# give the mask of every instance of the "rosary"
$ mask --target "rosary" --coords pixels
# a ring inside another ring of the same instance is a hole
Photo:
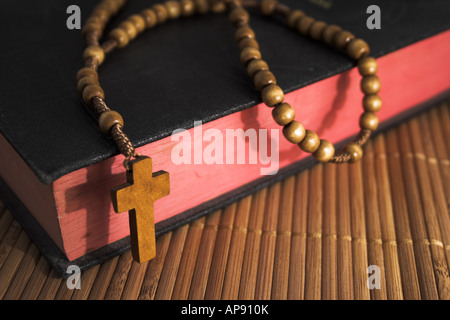
[[[154,202],[170,193],[169,173],[162,171],[152,173],[152,158],[138,154],[123,130],[125,122],[119,113],[108,108],[105,102],[105,94],[99,83],[97,71],[108,53],[124,47],[139,34],[168,20],[211,12],[220,13],[229,10],[229,20],[236,30],[235,38],[240,54],[240,61],[253,81],[256,89],[260,92],[263,103],[272,109],[273,120],[282,127],[284,137],[290,142],[299,146],[301,150],[312,154],[318,161],[335,163],[356,162],[362,158],[363,152],[362,148],[378,125],[379,121],[375,112],[380,110],[382,103],[378,93],[380,89],[380,81],[376,74],[378,69],[376,60],[369,56],[369,46],[365,41],[336,25],[330,25],[325,22],[316,20],[299,10],[293,10],[275,0],[170,0],[160,4],[156,4],[138,14],[131,15],[109,34],[103,44],[99,42],[107,23],[125,4],[127,0],[104,0],[94,8],[82,31],[87,46],[83,53],[84,67],[76,74],[77,89],[86,104],[93,109],[98,116],[98,124],[104,134],[112,138],[121,154],[125,156],[124,165],[127,176],[127,183],[112,189],[111,196],[114,209],[117,213],[129,211],[130,238],[132,254],[135,261],[142,263],[154,258],[156,253],[154,214]],[[276,78],[263,59],[253,30],[249,25],[249,15],[245,6],[258,8],[263,15],[281,15],[286,21],[289,27],[295,29],[302,35],[327,44],[346,54],[357,62],[357,67],[362,79],[360,85],[364,96],[362,103],[364,111],[358,120],[361,130],[354,141],[346,145],[342,151],[336,151],[332,143],[319,137],[315,132],[304,128],[300,122],[296,121],[293,107],[284,100],[284,92],[276,83]]]

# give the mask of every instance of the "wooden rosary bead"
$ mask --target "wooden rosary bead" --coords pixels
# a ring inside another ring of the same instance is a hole
[[[244,47],[246,48],[242,49],[240,56],[240,60],[243,65],[247,65],[250,61],[256,59],[260,59],[261,57],[261,53],[258,49],[251,47]]]
[[[363,76],[376,75],[376,74],[378,70],[378,65],[376,59],[372,57],[364,57],[359,60],[357,64],[358,70],[361,76]]]
[[[119,48],[122,48],[126,46],[129,42],[130,40],[128,35],[126,31],[120,28],[115,28],[117,29],[112,30],[109,36],[111,38],[115,40],[116,40],[118,49]]]
[[[100,128],[104,135],[109,135],[111,129],[114,125],[118,124],[122,127],[124,127],[124,121],[122,116],[117,112],[112,110],[110,110],[103,112],[100,116],[98,122]]]
[[[169,19],[174,19],[178,18],[181,14],[180,2],[170,0],[172,1],[166,1],[164,4],[167,10]]]
[[[369,111],[365,111],[361,116],[359,122],[361,129],[367,129],[373,131],[377,129],[379,122],[378,116],[373,112]]]
[[[247,72],[250,77],[253,78],[253,77],[258,71],[265,70],[269,70],[268,64],[263,60],[261,59],[255,59],[251,61],[250,61],[248,65],[247,66]]]
[[[195,0],[195,4],[196,10],[197,13],[204,14],[208,13],[210,8],[208,0]]]
[[[290,104],[286,103],[281,103],[272,110],[272,116],[275,121],[278,125],[285,126],[294,121],[295,117],[295,112],[293,108]]]
[[[246,25],[239,27],[236,31],[235,36],[235,40],[238,42],[244,38],[250,38],[254,39],[255,38],[255,34],[253,30],[247,25]]]
[[[284,93],[282,89],[279,86],[275,84],[271,84],[262,89],[261,95],[263,101],[267,106],[272,107],[278,104],[283,102],[284,98]]]
[[[82,78],[87,77],[91,77],[97,80],[98,80],[98,74],[94,69],[86,67],[84,67],[77,72],[76,79],[78,81]]]
[[[233,26],[236,26],[248,23],[250,18],[248,12],[244,9],[240,7],[239,7],[232,10],[231,11],[229,15],[229,19]]]
[[[100,18],[96,16],[92,16],[88,18],[85,23],[86,25],[88,24],[92,24],[105,25],[105,22],[100,19]]]
[[[213,1],[215,2],[211,3],[211,11],[215,13],[221,13],[225,11],[226,10],[226,6],[224,2],[220,1]]]
[[[142,11],[141,14],[145,21],[147,29],[148,28],[153,28],[157,23],[158,22],[156,14],[153,10],[149,9],[146,9]]]
[[[305,16],[305,13],[303,11],[299,10],[294,10],[289,13],[287,20],[288,25],[292,28],[296,28],[298,20],[299,19],[304,16]]]
[[[308,16],[304,16],[300,18],[297,23],[297,29],[299,33],[303,35],[307,35],[309,31],[309,29],[314,22],[316,20],[313,18]]]
[[[276,0],[262,0],[260,4],[260,9],[262,14],[265,15],[272,15],[274,12],[278,1]]]
[[[82,92],[83,99],[86,104],[90,104],[91,99],[96,96],[101,98],[103,99],[105,98],[103,89],[98,85],[93,84],[91,85],[87,85],[83,90],[83,94]]]
[[[108,10],[101,8],[97,8],[92,12],[92,16],[97,18],[104,23],[105,22],[110,19],[111,14]]]
[[[129,40],[133,40],[137,35],[137,30],[133,23],[129,21],[125,21],[119,24],[119,28],[125,31],[128,36]]]
[[[343,30],[342,29],[342,28],[336,25],[329,25],[323,30],[322,37],[323,41],[327,44],[331,46],[334,44],[334,38],[337,33]]]
[[[370,94],[364,96],[362,104],[365,111],[377,112],[380,111],[380,110],[382,106],[382,101],[379,95],[377,94]]]
[[[259,49],[259,45],[257,41],[255,39],[249,38],[243,38],[243,39],[239,41],[238,46],[239,50],[241,50],[246,47],[252,47],[256,49]]]
[[[322,21],[314,21],[310,27],[309,32],[310,37],[315,40],[321,40],[323,32],[327,26],[327,23],[326,23]]]
[[[288,124],[283,127],[283,134],[286,139],[290,142],[294,144],[297,144],[301,142],[304,138],[306,133],[305,129],[302,124],[295,120],[293,120]]]
[[[98,65],[101,65],[103,62],[105,58],[105,55],[103,49],[99,46],[90,46],[86,48],[83,53],[83,59],[86,60],[92,57],[93,59],[94,57],[97,61]]]
[[[268,70],[262,70],[257,72],[254,76],[254,84],[257,90],[261,90],[266,86],[270,84],[276,84],[276,79],[272,72]]]
[[[311,153],[315,152],[319,147],[320,143],[320,139],[318,135],[314,131],[308,130],[306,130],[306,133],[304,139],[298,144],[301,149],[306,152]]]
[[[348,152],[350,155],[351,156],[350,161],[352,163],[358,162],[362,158],[363,154],[363,150],[361,146],[359,144],[355,143],[350,143],[344,147],[344,151]]]
[[[157,18],[157,22],[160,24],[164,22],[168,19],[168,14],[167,10],[165,6],[161,4],[156,4],[151,7],[151,8],[155,13]]]
[[[369,45],[363,40],[358,38],[357,39],[353,39],[348,45],[346,50],[349,57],[355,60],[357,60],[368,55],[370,51]]]
[[[121,7],[120,2],[112,0],[106,0],[102,2],[101,2],[99,6],[103,8],[105,8],[105,10],[110,11],[108,12],[112,15],[116,15],[120,8]]]
[[[374,94],[379,92],[381,88],[381,84],[379,79],[377,76],[373,75],[371,76],[364,76],[361,81],[361,91],[365,94]]]
[[[180,3],[181,11],[181,15],[185,17],[192,16],[195,12],[195,5],[193,1],[191,0],[181,0]]]
[[[98,80],[99,79],[87,76],[82,78],[77,82],[77,92],[81,95],[85,87],[92,84],[93,85],[99,85],[99,84]]]
[[[142,33],[146,28],[146,22],[142,16],[137,14],[130,16],[128,19],[135,27],[137,31],[137,33]]]
[[[316,159],[317,160],[321,162],[327,162],[334,156],[335,150],[333,144],[326,140],[321,139],[320,142],[319,146],[315,152],[314,151],[313,155]]]
[[[334,46],[339,49],[341,50],[345,50],[347,46],[355,37],[351,32],[343,30],[341,30],[335,34],[333,41]]]

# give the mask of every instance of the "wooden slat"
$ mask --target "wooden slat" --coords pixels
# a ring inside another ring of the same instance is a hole
[[[351,225],[352,233],[352,250],[353,272],[354,298],[358,300],[370,300],[370,292],[367,286],[367,269],[369,265],[368,261],[367,250],[366,225],[365,218],[363,183],[362,166],[361,162],[360,162],[349,165],[349,176],[350,198]]]
[[[336,214],[337,244],[337,263],[338,299],[343,300],[349,300],[353,299],[354,295],[352,261],[352,240],[351,225],[350,202],[348,164],[343,164],[337,167],[336,188],[336,210],[337,210]]]
[[[245,244],[245,248],[242,266],[241,277],[238,298],[242,300],[253,300],[255,293],[258,265],[258,260],[260,251],[263,217],[264,217],[263,213],[265,209],[267,191],[266,187],[252,196],[252,201],[250,209],[247,233],[247,238]]]
[[[308,209],[309,185],[309,171],[304,171],[296,176],[296,181],[294,197],[292,225],[291,258],[289,268],[288,299],[293,300],[297,300],[304,299],[305,293],[306,263],[305,264],[306,250],[307,211]]]
[[[319,165],[312,168],[310,171],[309,197],[308,202],[309,204],[307,220],[307,231],[306,254],[306,272],[307,276],[305,279],[305,299],[310,300],[317,300],[321,298],[322,257],[322,242],[323,234],[322,230],[323,212],[323,166]]]
[[[119,300],[121,296],[133,261],[131,251],[127,251],[127,252],[120,256],[113,275],[109,284],[105,297],[106,300]]]
[[[370,289],[371,299],[376,300],[384,300],[387,298],[386,291],[386,272],[384,264],[384,258],[380,219],[380,215],[377,196],[377,182],[374,178],[376,177],[374,162],[374,153],[372,141],[369,141],[364,150],[363,167],[363,177],[374,177],[371,179],[363,179],[364,199],[364,205],[367,243],[368,259],[368,266],[375,266],[379,268],[380,274],[379,280],[380,284],[380,288],[376,290]]]
[[[104,299],[108,288],[109,287],[105,284],[109,284],[117,264],[119,257],[115,257],[103,263],[100,267],[96,277],[90,291],[87,299],[92,300],[99,300]]]
[[[94,283],[97,277],[98,273],[100,269],[100,265],[97,265],[82,273],[81,284],[81,288],[74,291],[71,297],[72,300],[87,300],[92,289]]]
[[[205,217],[203,217],[190,224],[186,241],[185,248],[183,251],[183,255],[181,259],[180,265],[173,292],[172,299],[177,300],[185,300],[189,297],[189,292],[195,267],[195,263],[197,259],[198,252],[205,223]]]
[[[250,211],[251,197],[246,197],[237,203],[236,213],[234,221],[234,225],[230,242],[230,246],[224,278],[224,283],[222,291],[221,299],[228,300],[235,300],[238,298],[239,288],[242,270],[243,256],[245,248],[245,243],[247,235],[247,229]]]
[[[36,300],[38,297],[50,272],[50,267],[44,256],[41,255],[38,262],[31,275],[24,289],[20,298],[22,300]]]
[[[18,239],[22,232],[22,229],[20,225],[17,221],[18,220],[14,220],[11,224],[9,229],[8,230],[0,243],[0,268],[3,268],[2,267],[7,259],[7,258],[15,243]]]
[[[385,136],[382,134],[374,138],[374,148],[376,179],[376,183],[382,240],[384,257],[384,262],[386,278],[386,291],[387,299],[396,300],[403,299],[403,294],[398,254],[398,244],[395,229],[394,214],[391,193],[391,187],[389,182],[387,158],[385,144]]]
[[[0,242],[3,241],[4,236],[5,236],[10,228],[11,224],[13,223],[14,219],[10,211],[5,208],[1,217],[0,218]]]
[[[224,209],[218,228],[216,241],[210,269],[208,281],[205,294],[205,299],[209,300],[216,299],[220,299],[221,295],[229,251],[233,227],[236,211],[236,203],[235,203]]]
[[[257,279],[255,291],[255,299],[260,300],[266,300],[270,299],[272,282],[274,257],[276,238],[276,233],[280,192],[281,188],[279,182],[269,187],[267,195],[267,202],[264,213],[264,219],[262,229],[260,252],[258,266]]]
[[[171,298],[176,278],[182,255],[186,237],[188,231],[189,225],[185,225],[174,231],[171,238],[170,243],[164,263],[164,267],[161,273],[161,277],[160,277],[157,290],[155,295],[155,299],[162,300],[166,300]]]
[[[172,235],[172,232],[170,232],[161,236],[158,240],[156,245],[156,249],[157,255],[155,259],[151,260],[148,264],[146,272],[143,281],[139,297],[140,300],[153,300],[156,292],[166,256]]]
[[[212,258],[217,235],[218,227],[222,211],[217,211],[206,217],[205,225],[200,246],[189,294],[189,299],[197,300],[204,299],[210,271]]]
[[[5,262],[0,270],[0,283],[2,284],[0,287],[0,299],[2,299],[8,288],[27,250],[30,245],[30,239],[26,233],[22,230],[19,237],[10,252]]]
[[[135,300],[139,297],[140,291],[145,274],[145,272],[148,266],[148,261],[144,263],[140,264],[133,261],[130,271],[128,275],[127,280],[122,293],[121,300]]]
[[[405,197],[405,186],[403,180],[402,167],[396,133],[393,129],[386,134],[387,140],[386,147],[388,154],[389,179],[394,217],[395,228],[398,246],[398,251],[401,274],[404,299],[411,300],[421,298],[418,271],[424,272],[421,268],[417,269],[409,219],[408,212],[407,201]]]
[[[41,290],[37,298],[37,300],[51,300],[55,299],[55,297],[61,285],[65,284],[66,282],[65,280],[61,280],[53,270],[51,270],[46,278]]]
[[[31,277],[35,268],[39,261],[40,253],[36,246],[32,243],[31,243],[16,273],[3,298],[6,300],[15,300],[20,299],[22,293],[23,293],[28,281]]]
[[[286,300],[288,291],[289,271],[290,252],[292,229],[292,214],[295,179],[295,175],[283,181],[281,190],[280,203],[278,215],[277,232],[277,239],[275,248],[274,265],[272,285],[271,299],[280,300]]]
[[[331,164],[324,165],[323,192],[323,223],[322,230],[323,234],[322,245],[322,274],[321,295],[321,299],[326,300],[336,300],[338,297],[337,282],[337,241],[338,237],[337,233],[336,210],[336,171],[337,169],[335,165]]]

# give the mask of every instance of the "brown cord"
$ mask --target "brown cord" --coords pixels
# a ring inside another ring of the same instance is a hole
[[[88,33],[87,33],[85,38],[87,46],[98,46],[99,44],[99,35],[94,32],[90,32]]]
[[[348,152],[342,151],[337,151],[333,157],[329,160],[329,162],[334,163],[343,163],[347,162],[351,160],[351,156]]]
[[[113,51],[117,46],[117,41],[114,39],[110,39],[106,41],[105,41],[101,46],[105,54],[107,54]]]
[[[97,114],[98,115],[102,114],[102,113],[110,110],[110,109],[106,104],[102,98],[95,96],[97,97],[92,98],[91,103],[92,106]]]
[[[348,152],[344,151],[339,151],[335,153],[335,154],[330,161],[330,162],[335,163],[343,163],[347,162],[351,160],[351,156]],[[371,135],[371,131],[367,129],[362,129],[356,138],[354,142],[362,146],[366,144],[369,139]]]
[[[371,130],[366,129],[362,129],[358,135],[355,141],[355,143],[356,143],[362,146],[366,144],[369,139],[371,135]]]
[[[87,67],[92,69],[97,70],[98,66],[98,62],[95,58],[91,57],[87,59],[86,59],[85,63],[85,67]]]
[[[125,155],[127,157],[133,157],[137,155],[135,149],[133,145],[122,129],[124,129],[119,124],[115,124],[111,129],[110,133],[118,148],[121,154]]]

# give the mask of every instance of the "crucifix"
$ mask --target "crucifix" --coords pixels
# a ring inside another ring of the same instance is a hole
[[[118,213],[129,211],[130,238],[132,254],[135,261],[142,263],[152,259],[156,256],[155,224],[154,221],[154,202],[159,199],[166,196],[170,193],[169,173],[162,171],[152,173],[152,159],[148,157],[140,157],[130,162],[130,170],[127,170],[127,183],[112,189],[111,194],[114,210]]]

